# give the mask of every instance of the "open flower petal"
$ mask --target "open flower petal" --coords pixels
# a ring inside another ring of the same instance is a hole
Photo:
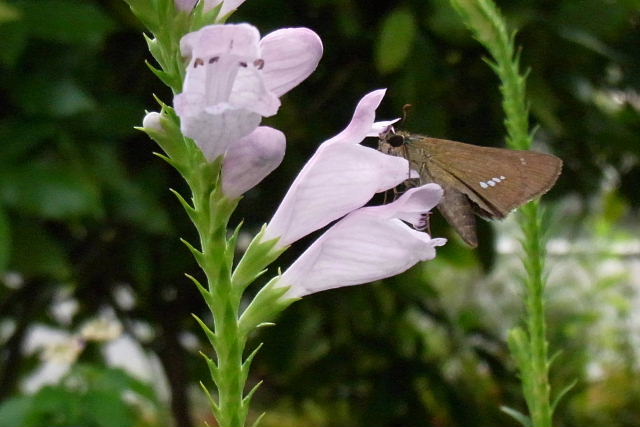
[[[276,114],[281,104],[277,96],[268,90],[263,79],[262,73],[256,65],[251,66],[247,66],[239,69],[231,92],[229,95],[229,103],[259,114],[264,117],[269,117]]]
[[[375,91],[368,95],[359,103],[353,118],[348,127],[337,136],[323,143],[297,176],[267,227],[265,235],[266,240],[279,237],[279,247],[285,246],[345,215],[369,201],[374,194],[395,187],[409,177],[409,165],[406,159],[387,155],[373,149],[357,144],[367,135],[373,124],[376,109],[385,91]]]
[[[264,116],[275,115],[280,104],[278,98],[265,87],[259,61],[259,34],[256,28],[248,24],[229,24],[227,25],[210,25],[196,32],[185,35],[181,41],[181,49],[184,56],[190,58],[182,94],[187,94],[191,97],[200,96],[199,106],[203,107],[227,103],[233,106],[246,109]]]
[[[408,190],[398,199],[392,203],[386,205],[364,208],[362,210],[374,209],[379,216],[395,217],[409,223],[418,229],[422,229],[427,225],[428,217],[426,213],[432,210],[440,201],[443,195],[443,190],[438,184],[430,183],[417,188],[413,188]]]
[[[231,143],[247,135],[257,127],[262,119],[260,115],[244,109],[234,107],[227,103],[220,104],[208,108],[191,110],[189,99],[181,94],[174,97],[174,104],[176,111],[181,117],[181,130],[184,135],[193,139],[209,161],[213,161],[219,156],[223,154]]]
[[[225,156],[223,165],[222,178],[223,191],[227,197],[232,198],[238,197],[259,183],[283,161],[286,145],[286,139],[284,134],[278,130],[264,126],[260,126],[251,133],[230,146]]]
[[[213,57],[225,55],[231,55],[241,58],[257,57],[259,53],[259,49],[258,45],[260,38],[258,30],[250,24],[242,23],[240,24],[208,25],[197,31],[189,33],[182,37],[180,44],[181,52],[183,56],[189,59],[190,68],[192,68],[197,58],[210,60]]]
[[[381,133],[385,131],[391,126],[400,120],[400,118],[396,118],[396,119],[385,121],[379,121],[374,123],[371,130],[367,136],[372,137],[379,137]]]
[[[288,28],[275,31],[265,36],[260,42],[260,46],[264,63],[263,73],[268,89],[278,96],[282,96],[305,79],[316,69],[323,52],[323,48],[321,40],[315,32],[306,28]]]
[[[189,60],[182,92],[174,97],[174,107],[181,120],[181,130],[185,136],[194,139],[209,161],[226,152],[229,145],[252,132],[259,124],[262,117],[268,117],[277,113],[280,103],[278,96],[266,83],[280,74],[275,67],[269,74],[264,71],[265,61],[257,29],[249,24],[228,24],[224,25],[210,25],[184,36],[181,41],[181,53]],[[305,66],[298,67],[294,87],[312,71],[308,66],[308,61],[302,61]],[[309,38],[310,30],[300,29],[282,30],[291,35],[305,35],[298,43],[305,44],[304,40]],[[276,65],[279,55],[272,55],[273,49],[268,49],[267,56],[273,58]],[[282,70],[287,82],[292,83],[292,74]],[[265,45],[273,47],[280,44],[267,41]],[[283,57],[283,53],[275,49]]]
[[[386,89],[379,89],[369,93],[362,98],[356,107],[353,117],[347,127],[337,135],[325,142],[324,145],[339,144],[359,144],[366,136],[377,136],[375,124],[375,113],[377,108],[381,102],[386,92]]]
[[[394,202],[387,205],[361,208],[353,212],[338,222],[313,243],[282,275],[276,286],[290,286],[287,296],[298,297],[329,289],[366,283],[392,276],[405,271],[420,261],[429,260],[435,258],[435,248],[446,243],[446,239],[438,238],[433,239],[426,233],[414,230],[400,219],[408,206],[412,210],[419,208],[425,214],[442,198],[442,190],[436,183],[410,190]]]

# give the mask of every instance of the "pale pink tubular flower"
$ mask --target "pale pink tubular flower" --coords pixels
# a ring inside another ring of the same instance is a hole
[[[222,6],[218,15],[220,17],[224,17],[232,11],[238,8],[246,0],[204,0],[205,3],[204,8],[205,13],[222,3]],[[189,12],[193,10],[198,0],[175,0],[175,3],[178,10]]]
[[[249,134],[259,125],[261,118],[275,115],[280,105],[279,97],[307,78],[316,67],[322,54],[322,42],[314,32],[305,28],[291,28],[274,31],[261,40],[257,29],[249,24],[209,25],[182,38],[180,45],[183,56],[188,57],[188,66],[182,92],[174,97],[174,107],[181,120],[181,130],[184,135],[195,140],[207,159],[211,161],[223,154],[232,143]]]
[[[264,126],[260,126],[251,133],[232,144],[226,152],[223,165],[222,176],[223,193],[230,198],[237,198],[260,182],[282,162],[285,152],[286,140],[284,134],[278,130]]]
[[[357,106],[352,119],[347,128],[339,134],[323,143],[297,176],[268,225],[263,240],[279,238],[278,246],[283,247],[345,215],[355,209],[364,205],[374,194],[394,187],[408,178],[409,172],[409,163],[405,159],[384,154],[374,149],[359,144],[367,136],[373,136],[382,127],[375,121],[375,111],[385,94],[385,90],[376,90],[364,96]]]
[[[218,15],[220,17],[224,17],[232,11],[238,8],[246,0],[205,0],[205,5],[204,10],[207,11],[212,9],[218,5],[218,4],[222,3],[222,6]]]
[[[177,9],[181,11],[188,12],[192,11],[196,4],[198,0],[175,0],[175,4]]]
[[[286,297],[300,297],[324,290],[367,283],[395,275],[405,271],[420,261],[433,259],[436,254],[435,248],[446,243],[446,238],[431,238],[427,233],[415,230],[407,225],[405,221],[417,228],[423,227],[429,211],[435,207],[442,197],[443,191],[438,184],[427,184],[421,187],[410,189],[394,202],[385,205],[364,207],[354,211],[339,221],[315,241],[282,275],[278,280],[276,286],[289,286]]]

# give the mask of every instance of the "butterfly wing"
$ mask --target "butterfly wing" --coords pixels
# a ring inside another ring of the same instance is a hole
[[[424,165],[435,182],[443,181],[446,185],[464,194],[479,207],[484,215],[493,218],[503,218],[516,208],[545,193],[552,187],[561,172],[562,162],[558,157],[542,153],[478,146],[451,141],[423,137],[418,144],[410,143],[410,153],[412,160],[419,154],[411,151],[424,150],[427,160]]]
[[[463,193],[450,186],[443,185],[444,194],[441,202],[439,203],[438,208],[445,219],[451,226],[455,228],[464,241],[473,248],[477,247],[478,243],[476,228],[476,221],[469,198]]]
[[[443,197],[437,207],[440,212],[448,223],[457,230],[459,234],[468,245],[475,248],[478,243],[476,229],[476,222],[472,207],[470,200],[463,192],[456,189],[461,183],[455,184],[451,184],[456,178],[440,167],[437,163],[429,165],[423,162],[420,166],[414,162],[411,166],[419,172],[421,184],[433,182],[437,183],[443,187],[444,192]],[[441,179],[435,178],[448,175],[448,179]]]

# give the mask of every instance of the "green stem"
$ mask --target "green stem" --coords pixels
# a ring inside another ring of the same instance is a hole
[[[551,426],[552,420],[552,408],[550,404],[550,386],[548,380],[548,367],[550,363],[548,357],[548,344],[546,338],[546,326],[544,300],[545,283],[543,278],[545,253],[544,248],[544,241],[541,235],[540,218],[540,210],[537,202],[533,202],[522,208],[520,223],[525,235],[523,243],[524,251],[524,262],[527,273],[526,282],[527,293],[526,298],[527,316],[526,321],[529,340],[528,346],[529,350],[530,375],[523,376],[523,385],[529,392],[528,404],[534,426]]]
[[[545,283],[543,274],[545,254],[542,234],[540,209],[537,202],[532,202],[521,208],[519,222],[524,234],[523,247],[524,252],[523,261],[527,275],[525,279],[526,299],[526,321],[527,335],[518,330],[512,331],[510,346],[521,373],[523,392],[530,412],[530,421],[524,417],[517,417],[522,421],[538,427],[550,427],[552,423],[552,406],[550,402],[550,388],[548,380],[549,360],[546,333],[544,298]],[[507,145],[514,149],[530,149],[533,137],[529,131],[529,113],[526,101],[526,75],[520,72],[519,55],[515,51],[514,34],[508,31],[504,20],[492,0],[450,0],[475,36],[490,52],[494,62],[488,62],[501,79],[501,88],[507,133]]]
[[[223,195],[219,181],[221,158],[212,164],[195,157],[194,164],[186,170],[197,171],[185,177],[193,193],[193,207],[180,198],[198,231],[201,245],[201,251],[188,245],[207,277],[207,288],[203,287],[197,280],[192,278],[204,298],[213,317],[213,330],[196,317],[216,353],[215,361],[205,356],[218,393],[217,400],[210,396],[213,413],[221,427],[244,427],[251,398],[257,386],[245,395],[244,390],[251,362],[260,345],[244,360],[243,356],[249,332],[262,325],[287,307],[294,299],[283,297],[287,289],[265,285],[244,311],[240,312],[243,292],[249,284],[263,273],[263,269],[277,258],[286,248],[275,249],[276,240],[261,242],[264,230],[258,234],[245,253],[234,272],[232,268],[238,229],[231,239],[227,237],[227,225],[239,199],[231,200]]]
[[[218,396],[217,402],[212,402],[214,411],[221,426],[244,426],[247,413],[243,400],[246,377],[243,373],[243,354],[246,343],[246,335],[240,333],[238,321],[242,291],[232,286],[232,265],[235,248],[234,240],[227,240],[227,227],[230,216],[237,204],[237,200],[229,200],[220,191],[221,185],[217,184],[221,161],[212,164],[202,163],[194,168],[198,173],[188,180],[193,196],[193,208],[192,219],[198,231],[201,245],[200,254],[196,256],[207,278],[207,289],[201,289],[213,318],[213,331],[206,329],[216,353],[216,363],[208,359],[212,377],[217,386]]]
[[[222,192],[221,178],[222,156],[212,162],[207,161],[196,145],[181,134],[179,120],[173,109],[161,103],[160,127],[141,128],[162,147],[166,154],[157,154],[178,170],[188,184],[192,194],[191,202],[187,201],[177,192],[172,190],[196,227],[200,243],[200,249],[183,240],[206,275],[207,285],[203,286],[195,277],[187,276],[194,282],[206,303],[213,318],[212,328],[195,315],[215,353],[215,359],[203,354],[217,391],[217,397],[211,395],[205,385],[201,384],[209,398],[214,416],[221,427],[244,427],[248,413],[250,400],[257,386],[245,395],[244,391],[250,365],[260,346],[243,361],[243,356],[249,332],[264,324],[294,300],[284,298],[285,289],[265,287],[258,293],[259,297],[250,303],[245,314],[240,312],[242,295],[247,286],[262,274],[263,270],[283,252],[284,248],[276,248],[277,240],[261,243],[262,231],[246,252],[235,275],[232,270],[238,230],[228,239],[227,234],[229,220],[240,199],[228,199]],[[199,2],[196,10],[190,13],[179,12],[172,0],[125,0],[154,36],[145,36],[149,49],[161,68],[150,67],[153,72],[176,93],[180,92],[185,73],[184,64],[178,41],[185,33],[214,22],[221,6],[204,13],[204,2]]]
[[[252,242],[233,273],[232,267],[239,227],[231,237],[227,236],[229,219],[240,199],[228,199],[222,192],[221,177],[222,157],[212,162],[207,161],[195,143],[181,134],[179,120],[173,109],[161,103],[162,109],[159,128],[141,128],[163,148],[165,154],[156,154],[175,168],[184,177],[193,195],[190,203],[177,192],[172,190],[196,227],[200,243],[200,249],[183,240],[206,275],[208,285],[204,286],[195,278],[188,276],[195,284],[206,303],[213,318],[212,328],[195,315],[215,353],[214,360],[203,353],[217,391],[217,397],[211,395],[205,385],[201,384],[210,401],[214,416],[221,427],[244,427],[252,395],[257,390],[259,383],[246,394],[244,392],[251,362],[259,349],[260,345],[242,360],[249,333],[256,328],[267,325],[280,312],[296,299],[285,297],[287,289],[275,286],[275,278],[262,288],[241,314],[240,309],[244,290],[265,272],[265,268],[287,249],[278,247],[276,239],[263,242],[264,228]],[[177,94],[181,89],[185,73],[183,60],[179,48],[179,39],[186,33],[214,22],[221,6],[205,13],[203,1],[190,13],[177,12],[173,0],[126,0],[132,10],[153,33],[153,37],[146,37],[149,48],[161,69],[151,68],[153,72]]]

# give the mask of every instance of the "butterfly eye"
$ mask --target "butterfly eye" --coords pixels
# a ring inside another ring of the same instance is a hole
[[[394,134],[396,135],[391,135],[387,140],[388,143],[393,147],[399,147],[405,144],[404,138],[402,135]]]

